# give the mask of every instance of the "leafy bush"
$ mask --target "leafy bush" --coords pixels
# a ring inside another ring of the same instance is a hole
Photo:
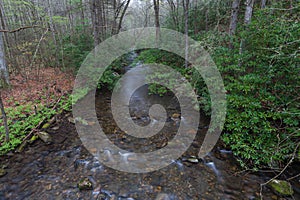
[[[299,33],[300,25],[291,19],[294,17],[289,14],[276,13],[272,13],[268,10],[255,13],[256,17],[246,31],[243,31],[239,37],[245,38],[246,43],[244,53],[240,56],[238,51],[221,47],[217,47],[212,55],[223,74],[227,91],[228,109],[227,118],[223,138],[224,142],[230,146],[236,155],[240,157],[244,166],[265,166],[270,167],[277,166],[280,162],[290,158],[299,140],[299,95],[297,89],[299,86],[299,76],[300,72],[299,63]],[[236,43],[237,50],[239,43]]]

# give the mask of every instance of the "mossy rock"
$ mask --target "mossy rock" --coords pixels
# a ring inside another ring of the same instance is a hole
[[[291,196],[295,193],[294,192],[290,183],[286,181],[282,180],[277,180],[276,179],[272,180],[268,185],[272,188],[273,191],[279,195],[284,196]]]
[[[5,170],[1,168],[0,169],[0,178],[6,175],[7,174],[6,170]]]
[[[51,124],[47,123],[43,125],[42,128],[42,129],[46,129],[50,127],[50,125]]]
[[[93,186],[91,182],[88,178],[85,178],[81,180],[78,184],[79,191],[80,190],[92,190],[93,188]]]
[[[36,135],[33,135],[29,141],[27,142],[30,144],[32,144],[38,139],[40,138]]]

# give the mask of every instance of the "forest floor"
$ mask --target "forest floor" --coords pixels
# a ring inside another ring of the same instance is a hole
[[[73,72],[67,71],[63,71],[58,68],[51,68],[50,67],[37,70],[31,70],[29,74],[25,76],[20,75],[12,75],[10,78],[11,84],[10,88],[2,92],[3,103],[5,107],[12,107],[20,105],[33,104],[40,103],[38,104],[48,105],[49,103],[54,101],[61,96],[67,94],[71,94],[74,83],[75,77]]]

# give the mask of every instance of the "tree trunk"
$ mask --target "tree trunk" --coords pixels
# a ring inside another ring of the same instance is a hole
[[[2,115],[3,120],[5,129],[5,135],[6,133],[5,138],[5,142],[9,142],[10,139],[9,134],[9,130],[7,121],[7,117],[5,111],[2,99],[1,88],[0,90],[0,108]]]
[[[199,30],[198,29],[197,17],[195,18],[194,18],[193,22],[194,20],[194,33],[195,35],[198,34]],[[196,0],[195,2],[194,9],[195,11],[193,12],[197,12],[198,10],[198,4]]]
[[[4,31],[5,29],[6,31],[7,27],[6,23],[4,19],[5,19],[4,9],[3,6],[3,2],[0,0],[0,11],[1,27]],[[3,36],[3,40],[5,45],[3,46],[7,45],[5,46],[8,47],[8,38],[6,33],[4,33]],[[11,58],[13,57],[9,48],[7,48],[8,57]]]
[[[2,88],[8,85],[9,85],[9,74],[7,68],[6,62],[5,59],[4,44],[2,36],[2,34],[4,33],[0,32],[0,88]]]
[[[84,10],[85,12],[84,0],[83,0],[80,2],[81,10],[81,22],[82,28],[84,33],[86,33],[85,21],[85,17]]]
[[[183,0],[184,15],[185,23],[185,68],[188,68],[188,58],[189,54],[188,53],[189,49],[189,45],[188,30],[189,29],[188,24],[189,8],[189,0]]]
[[[159,0],[153,0],[154,6],[155,18],[156,34],[156,41],[157,45],[159,44],[160,36],[160,27],[159,12],[160,14],[159,10],[160,8],[159,4]]]
[[[237,29],[238,19],[238,15],[239,11],[240,3],[241,0],[234,0],[232,4],[231,21],[230,19],[229,35],[231,36],[235,35],[236,29]],[[231,49],[235,48],[234,47],[233,42],[231,37],[229,45],[230,50]]]
[[[261,0],[261,7],[263,10],[266,6],[266,4],[267,0]]]
[[[117,1],[115,0],[113,0],[113,11],[114,15],[112,24],[111,33],[113,36],[117,31],[117,20],[119,13],[119,9],[117,9]]]
[[[251,22],[253,12],[254,0],[246,0],[246,6],[244,22],[245,28],[246,30],[248,26]],[[240,55],[243,54],[245,43],[246,42],[244,38],[243,37],[240,43],[240,47],[239,52]],[[241,66],[241,59],[239,62],[239,66]]]
[[[244,24],[247,26],[250,24],[253,12],[254,0],[246,0],[246,9],[245,13]]]
[[[104,0],[99,1],[100,5],[99,6],[99,17],[100,31],[101,35],[100,33],[100,41],[102,41],[107,38],[107,34],[108,20],[105,19],[108,17],[108,11],[109,13],[108,9],[105,8],[105,5]],[[107,2],[110,0],[106,0],[106,4],[108,4]]]
[[[236,31],[238,21],[238,17],[240,2],[240,0],[234,0],[232,4],[231,20],[230,22],[229,33],[230,36],[234,35]]]
[[[9,140],[9,131],[7,121],[7,119],[4,107],[2,100],[1,91],[1,89],[9,85],[9,75],[6,64],[5,60],[4,45],[2,36],[2,32],[0,32],[0,107],[3,119],[4,125],[5,127],[6,137],[5,141],[8,142]]]
[[[100,43],[99,36],[99,26],[97,18],[96,4],[96,0],[91,0],[90,4],[91,14],[91,18],[93,29],[94,46],[95,47]]]
[[[209,29],[209,10],[208,8],[205,12],[205,30],[208,31]]]
[[[176,30],[179,30],[179,25],[177,9],[175,9],[179,6],[178,5],[176,6],[173,0],[167,0],[168,3],[170,7],[171,12],[171,16],[173,20],[173,23],[174,27],[172,27]]]
[[[56,58],[59,58],[58,52],[59,50],[55,33],[55,29],[53,21],[53,11],[52,4],[50,0],[47,1],[48,5],[47,11],[49,18],[49,24],[50,30],[52,34],[53,41],[55,46],[55,53],[56,67],[60,66],[59,65],[59,59]]]

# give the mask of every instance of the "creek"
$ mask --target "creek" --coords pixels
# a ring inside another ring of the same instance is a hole
[[[1,165],[8,173],[0,178],[0,200],[10,199],[15,200],[27,199],[52,200],[74,200],[78,199],[101,200],[177,200],[203,199],[207,200],[224,199],[249,200],[259,199],[260,184],[273,177],[274,173],[249,173],[241,170],[231,151],[224,148],[220,141],[212,152],[202,159],[196,158],[203,139],[208,128],[209,120],[206,116],[201,116],[196,138],[187,151],[179,158],[174,160],[172,164],[162,169],[153,172],[133,174],[117,171],[107,167],[92,156],[83,145],[75,129],[75,125],[69,122],[68,118],[72,117],[70,113],[64,113],[56,117],[56,122],[49,127],[47,131],[53,139],[51,144],[46,144],[38,140],[26,147],[22,153],[13,153],[0,157]],[[111,94],[107,91],[97,91],[95,104],[98,120],[107,136],[114,144],[123,149],[141,152],[154,151],[167,145],[169,140],[173,138],[178,129],[178,124],[186,119],[179,117],[180,107],[176,98],[172,94],[162,97],[155,95],[148,96],[148,86],[143,86],[134,92],[129,105],[131,120],[142,126],[153,123],[160,123],[151,121],[149,115],[149,108],[154,104],[159,104],[165,106],[167,113],[167,119],[161,132],[150,139],[139,139],[126,134],[117,127],[112,117],[111,104]],[[299,186],[299,179],[294,179],[293,185],[295,192],[294,197],[278,197],[267,187],[262,188],[264,199],[300,199]],[[86,177],[92,184],[92,190],[79,190],[77,184]],[[135,75],[125,81],[129,90],[132,83],[142,76],[138,70]],[[125,164],[130,161],[128,155],[123,155]],[[292,175],[297,172],[296,168],[286,171]],[[109,157],[115,153],[107,149],[105,153]],[[125,69],[130,71],[130,66]]]

